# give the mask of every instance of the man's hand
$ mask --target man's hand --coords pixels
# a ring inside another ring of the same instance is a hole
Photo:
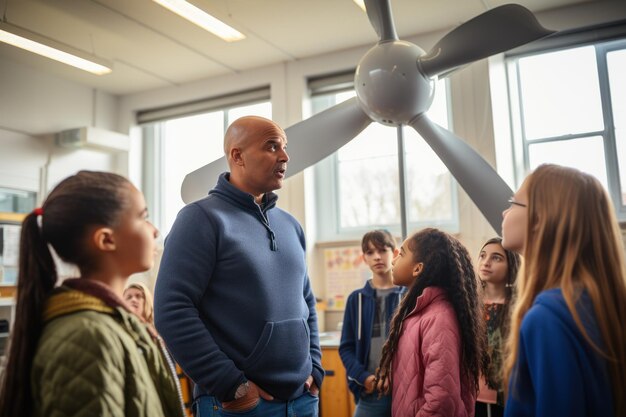
[[[367,377],[364,382],[365,393],[367,394],[371,394],[376,388],[376,379],[375,375],[372,374]]]
[[[224,410],[241,412],[248,411],[254,408],[258,403],[260,397],[268,401],[273,400],[273,396],[266,392],[251,381],[248,380],[249,388],[246,394],[242,397],[236,400],[221,403]]]
[[[310,375],[307,379],[305,383],[305,386],[311,395],[318,396],[319,394],[319,388],[315,383],[312,375]]]

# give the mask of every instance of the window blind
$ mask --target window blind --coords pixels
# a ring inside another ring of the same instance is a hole
[[[143,124],[172,119],[210,112],[214,110],[223,110],[245,104],[251,104],[255,102],[260,102],[270,100],[270,86],[265,86],[255,89],[242,91],[234,93],[181,103],[150,109],[138,111],[136,118],[138,124]]]

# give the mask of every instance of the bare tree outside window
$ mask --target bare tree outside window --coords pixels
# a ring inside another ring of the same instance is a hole
[[[400,231],[402,201],[400,201],[397,128],[372,123],[362,133],[339,150],[331,157],[321,163],[325,167],[317,169],[325,175],[332,171],[332,180],[319,190],[318,199],[323,205],[327,201],[336,201],[333,211],[338,218],[330,222],[326,219],[318,219],[318,223],[324,225],[335,222],[339,235],[348,234],[360,235],[365,230],[377,227]],[[428,225],[438,225],[444,227],[458,224],[454,182],[448,170],[426,143],[413,129],[404,129],[406,162],[405,169],[408,220],[412,229]],[[445,80],[437,84],[435,97],[429,116],[437,123],[448,129],[447,94]],[[317,112],[355,96],[354,90],[322,95],[313,98],[313,108]],[[335,199],[329,198],[329,193],[335,193]]]

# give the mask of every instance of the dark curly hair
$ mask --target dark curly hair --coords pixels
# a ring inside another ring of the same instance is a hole
[[[407,294],[403,299],[392,319],[389,337],[383,348],[381,362],[376,374],[378,380],[388,379],[388,390],[391,389],[391,370],[401,332],[404,319],[415,307],[418,298],[428,286],[442,287],[455,311],[461,336],[461,379],[470,383],[470,389],[477,392],[479,377],[485,363],[484,353],[487,349],[484,337],[485,327],[477,291],[477,280],[468,250],[458,240],[446,233],[434,228],[426,228],[416,233],[407,240],[409,249],[413,254],[413,261],[423,263],[424,267],[419,276],[409,288]]]

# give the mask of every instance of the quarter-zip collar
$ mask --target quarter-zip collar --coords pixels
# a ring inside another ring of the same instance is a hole
[[[275,232],[271,229],[267,212],[271,209],[275,207],[278,197],[275,193],[271,192],[264,193],[262,205],[256,203],[253,195],[242,191],[229,182],[230,172],[225,172],[220,175],[218,182],[215,188],[209,191],[209,195],[214,195],[228,201],[232,204],[237,206],[244,210],[248,211],[255,214],[259,220],[264,226],[268,232],[268,237],[270,241],[270,247],[272,251],[277,251]]]

